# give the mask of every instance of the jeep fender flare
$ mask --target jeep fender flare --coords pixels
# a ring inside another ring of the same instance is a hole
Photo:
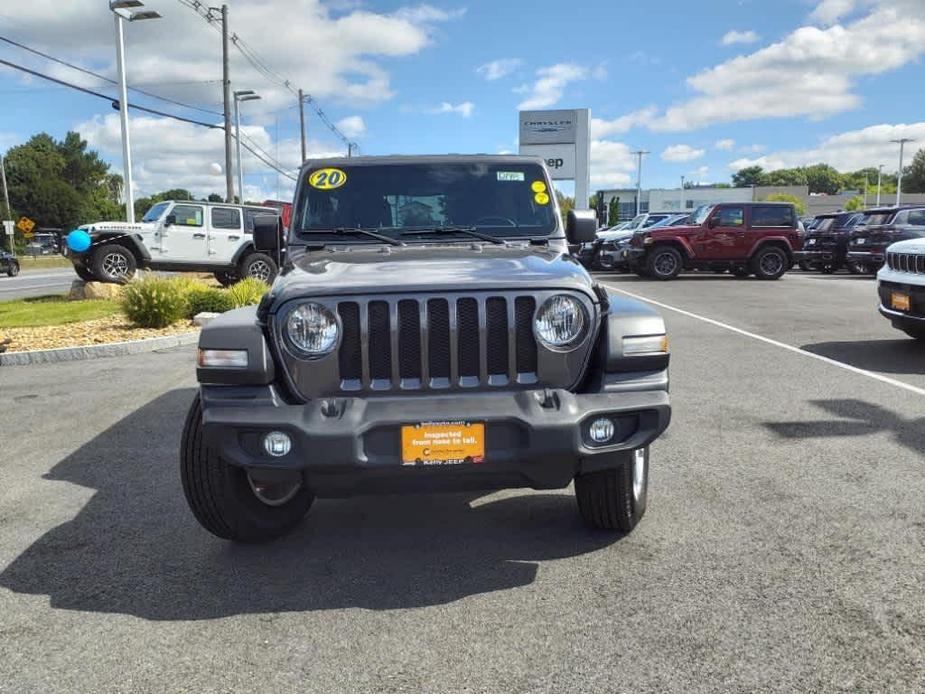
[[[774,246],[779,247],[784,251],[787,256],[788,260],[792,263],[794,259],[793,252],[790,241],[786,237],[778,236],[764,237],[756,242],[749,253],[748,258],[749,262],[760,250],[768,246]]]
[[[94,242],[93,246],[99,246],[111,243],[116,243],[125,247],[132,252],[140,266],[148,263],[151,259],[150,253],[140,241],[135,234],[130,234],[111,232],[103,232],[98,234]]]
[[[241,261],[249,254],[255,251],[255,247],[252,239],[249,239],[236,251],[230,262],[230,266],[237,268]]]
[[[655,239],[651,245],[647,246],[647,253],[653,249],[660,246],[669,246],[673,247],[680,252],[682,256],[685,260],[691,260],[694,256],[694,252],[687,241],[679,237],[670,237],[662,239]]]

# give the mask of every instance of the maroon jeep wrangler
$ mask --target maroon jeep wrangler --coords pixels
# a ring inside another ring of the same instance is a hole
[[[802,248],[802,239],[795,207],[789,203],[751,203],[725,203],[701,206],[692,214],[690,225],[639,230],[634,234],[624,255],[631,268],[640,275],[660,280],[670,280],[686,269],[710,270],[720,272],[728,270],[739,278],[753,274],[760,279],[777,280],[793,265],[793,254]]]

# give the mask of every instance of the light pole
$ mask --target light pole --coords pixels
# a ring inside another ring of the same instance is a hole
[[[643,156],[649,153],[649,151],[642,150],[638,150],[631,153],[637,157],[637,180],[636,203],[636,215],[639,215],[640,211],[641,197],[641,182],[642,160]]]
[[[889,141],[900,145],[899,162],[896,199],[896,206],[899,206],[901,201],[901,197],[903,173],[904,144],[916,141],[910,138],[909,138],[902,138]]]
[[[235,131],[237,164],[237,172],[239,195],[239,203],[244,204],[242,150],[240,132],[240,115],[239,102],[246,101],[259,100],[261,97],[251,90],[239,90],[233,92],[234,102]]]
[[[135,10],[144,6],[140,0],[110,0],[109,5],[114,16],[118,78],[119,84],[119,100],[123,157],[125,210],[127,223],[134,223],[134,202],[132,186],[132,170],[128,110],[128,103],[125,60],[123,20],[136,21],[161,18],[160,12],[150,10]]]
[[[684,209],[685,183],[685,176],[681,174],[680,179],[681,185],[680,189],[679,206],[679,213],[683,214]]]
[[[881,164],[878,167],[877,192],[876,205],[879,207],[881,203],[881,193],[882,175],[882,171],[885,165]]]

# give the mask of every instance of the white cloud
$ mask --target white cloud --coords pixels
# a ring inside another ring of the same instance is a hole
[[[838,19],[854,10],[857,4],[855,0],[822,0],[810,15],[810,19],[827,25],[835,23]]]
[[[714,148],[718,150],[725,151],[731,151],[735,146],[735,140],[731,139],[722,139],[714,142]]]
[[[880,124],[827,137],[814,147],[803,149],[782,150],[754,158],[743,157],[729,163],[729,169],[735,171],[750,166],[757,165],[769,170],[809,165],[822,162],[830,164],[840,171],[851,171],[885,164],[885,171],[895,171],[898,164],[898,145],[889,141],[901,138],[912,138],[921,143],[925,142],[925,122],[908,124]],[[916,145],[911,149],[907,148],[906,162],[911,161]]]
[[[686,144],[670,145],[661,153],[661,159],[668,162],[688,162],[696,160],[704,156],[705,150],[692,147]]]
[[[353,138],[362,137],[366,132],[366,125],[362,117],[358,115],[354,115],[340,119],[336,124],[337,128],[343,132],[346,137]]]
[[[925,52],[925,3],[920,0],[869,0],[876,3],[866,15],[844,26],[837,24],[824,29],[814,26],[801,27],[777,42],[750,54],[737,57],[692,76],[686,82],[698,95],[666,109],[663,115],[652,122],[652,129],[662,131],[688,131],[722,123],[760,118],[805,116],[818,119],[858,107],[862,100],[853,90],[853,80],[859,76],[881,74],[909,63]]]
[[[449,102],[442,102],[440,106],[426,111],[431,114],[443,114],[454,113],[466,118],[470,118],[475,109],[475,104],[469,101],[465,101],[455,105]]]
[[[329,106],[332,102],[374,104],[393,97],[390,75],[382,60],[419,55],[434,39],[436,24],[460,17],[460,11],[439,10],[428,5],[416,5],[385,14],[360,8],[334,14],[322,0],[264,0],[260,2],[234,3],[229,11],[232,29],[273,69]],[[179,100],[214,109],[221,101],[221,53],[219,33],[191,10],[172,0],[146,0],[146,6],[161,12],[163,19],[129,24],[126,28],[127,59],[129,83],[138,86],[153,85],[150,90]],[[47,48],[60,57],[86,65],[111,77],[115,76],[111,13],[105,3],[94,0],[32,0],[28,2],[5,3],[0,18],[0,30],[28,44]],[[231,70],[236,88],[258,90],[263,99],[248,106],[249,114],[269,114],[296,102],[290,90],[270,84],[236,49],[231,50]],[[78,73],[67,70],[69,80],[82,81]]]
[[[646,125],[657,114],[657,109],[651,106],[637,110],[611,120],[606,120],[595,118],[591,118],[590,129],[592,138],[601,138],[616,134],[622,134],[628,131],[634,127]]]
[[[727,46],[737,44],[750,44],[759,41],[760,37],[754,30],[743,31],[731,30],[722,37],[721,42],[722,45]]]
[[[167,119],[151,117],[132,117],[130,123],[132,137],[134,188],[137,195],[145,195],[172,188],[187,188],[199,198],[214,193],[225,194],[225,180],[222,170],[224,159],[224,137],[222,131]],[[121,174],[121,131],[118,113],[111,113],[105,116],[97,116],[74,127],[88,142],[90,146],[115,162],[113,169]],[[242,126],[245,142],[252,141],[275,158],[278,144],[279,159],[284,169],[294,174],[300,165],[300,146],[298,140],[285,140],[275,143],[266,129],[260,126]],[[244,154],[245,187],[250,199],[264,199],[276,196],[277,173],[246,150]],[[342,156],[344,152],[342,148],[315,141],[309,141],[309,157]],[[294,184],[290,178],[280,175],[280,196],[291,198]],[[251,196],[257,180],[263,196]]]
[[[523,85],[514,92],[525,94],[526,98],[517,106],[521,110],[540,109],[550,107],[556,104],[562,97],[565,89],[570,83],[588,78],[589,72],[587,68],[573,63],[562,63],[538,69],[536,73],[537,79],[532,85]]]
[[[708,177],[710,169],[707,165],[703,165],[691,172],[691,176],[699,182],[703,181]]]
[[[477,73],[481,75],[488,81],[493,81],[501,79],[509,75],[523,65],[523,61],[518,58],[505,58],[503,59],[498,59],[482,65],[477,68]]]
[[[592,140],[590,160],[592,188],[611,188],[627,186],[631,181],[636,166],[635,159],[627,145],[623,143],[605,140]]]

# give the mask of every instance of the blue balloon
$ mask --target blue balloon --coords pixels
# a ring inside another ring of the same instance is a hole
[[[77,229],[69,233],[66,238],[68,248],[72,251],[79,253],[87,251],[91,245],[91,237],[85,230]]]

